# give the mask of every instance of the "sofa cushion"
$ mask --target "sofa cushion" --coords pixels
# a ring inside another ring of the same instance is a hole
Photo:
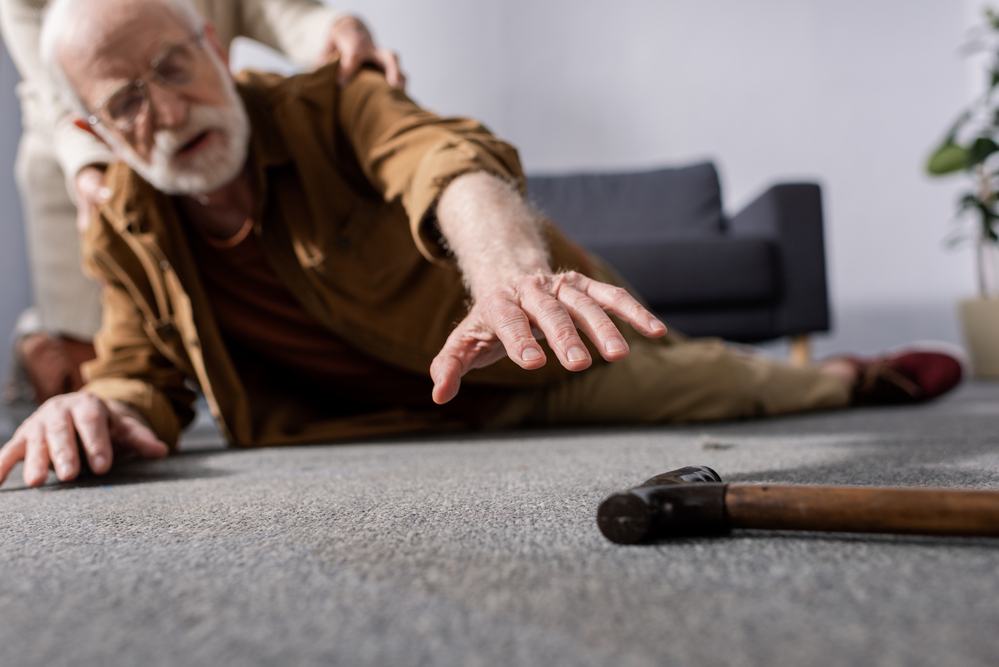
[[[607,261],[658,311],[674,308],[759,304],[777,301],[780,290],[778,250],[770,240],[757,238],[725,240],[693,240],[658,243],[624,244],[593,244],[588,248]]]
[[[723,217],[717,172],[711,162],[686,167],[627,173],[597,174],[580,174],[564,176],[528,176],[529,200],[544,214],[551,218],[570,236],[584,245],[690,238],[711,238],[720,235],[723,229]]]

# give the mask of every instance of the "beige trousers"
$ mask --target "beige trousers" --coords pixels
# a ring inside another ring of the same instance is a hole
[[[91,339],[98,329],[101,322],[100,285],[85,276],[81,268],[79,235],[76,228],[76,209],[66,190],[66,181],[49,140],[33,131],[25,130],[20,142],[15,167],[15,176],[22,204],[34,299],[43,329],[85,340]]]
[[[623,361],[604,364],[572,375],[560,384],[519,393],[490,419],[485,428],[500,428],[518,425],[540,425],[586,423],[675,423],[765,417],[807,411],[842,408],[850,403],[850,390],[840,381],[811,369],[798,368],[734,350],[716,339],[687,340],[676,338],[665,344],[631,340],[631,354]]]

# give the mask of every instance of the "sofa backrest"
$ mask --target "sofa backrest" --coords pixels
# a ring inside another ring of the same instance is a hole
[[[586,246],[622,242],[679,239],[709,239],[722,235],[724,226],[718,177],[713,163],[703,163],[685,167],[660,169],[640,172],[528,177],[529,200],[544,214],[556,222],[570,237]]]

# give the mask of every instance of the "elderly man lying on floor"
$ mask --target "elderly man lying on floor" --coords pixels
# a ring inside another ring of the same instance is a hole
[[[105,318],[84,390],[51,399],[24,423],[0,452],[0,482],[21,459],[27,485],[43,484],[51,465],[64,482],[79,474],[82,455],[95,473],[107,472],[115,455],[165,456],[193,415],[194,388],[200,387],[228,441],[239,446],[256,446],[429,430],[586,422],[671,422],[754,417],[844,407],[855,401],[922,400],[954,387],[961,367],[946,355],[910,354],[872,363],[846,358],[803,370],[732,352],[718,341],[691,341],[672,335],[595,260],[525,206],[517,152],[471,119],[441,119],[416,105],[377,73],[365,70],[343,89],[337,87],[337,64],[291,78],[249,73],[233,82],[215,33],[184,0],[56,0],[43,26],[43,49],[53,74],[81,116],[79,126],[101,137],[121,160],[107,172],[113,194],[84,232],[85,263],[104,283]]]

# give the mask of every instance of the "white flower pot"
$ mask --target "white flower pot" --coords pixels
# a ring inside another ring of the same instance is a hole
[[[965,338],[975,377],[979,379],[999,379],[999,298],[987,299],[978,299],[960,301],[960,312]]]

